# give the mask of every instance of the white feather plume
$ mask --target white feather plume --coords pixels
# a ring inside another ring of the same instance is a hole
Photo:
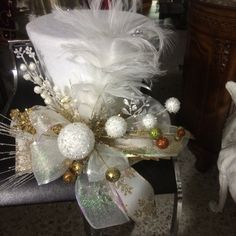
[[[58,8],[54,12],[55,18],[66,24],[73,29],[77,38],[77,42],[63,44],[65,51],[69,54],[72,60],[78,63],[85,63],[87,72],[91,69],[101,73],[106,82],[106,87],[105,91],[119,97],[120,90],[124,91],[120,96],[123,97],[126,90],[126,97],[130,97],[130,90],[138,92],[143,80],[151,78],[162,73],[159,67],[159,57],[164,45],[165,35],[164,30],[155,25],[153,21],[147,17],[138,15],[132,12],[137,9],[135,0],[129,11],[124,12],[123,9],[126,5],[120,0],[111,2],[109,10],[100,11],[102,0],[94,0],[90,2],[90,10],[83,10],[63,11]],[[159,40],[158,51],[152,43],[152,42],[155,38]],[[142,33],[141,35],[133,36],[136,30],[140,30]]]

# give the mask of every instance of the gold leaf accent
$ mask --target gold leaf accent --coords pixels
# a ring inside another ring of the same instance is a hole
[[[51,129],[56,135],[59,135],[60,132],[63,127],[61,124],[59,124],[52,126]]]
[[[104,129],[106,121],[98,118],[96,117],[94,117],[91,121],[91,122],[89,126],[93,131],[95,135],[95,138],[98,142],[102,140],[105,144],[106,142],[106,138],[104,137],[105,133],[105,129]]]
[[[33,139],[26,139],[22,140],[16,139],[16,148],[15,165],[15,169],[16,173],[22,173],[20,172],[28,173],[32,173],[32,162],[31,157],[30,146],[33,141]]]

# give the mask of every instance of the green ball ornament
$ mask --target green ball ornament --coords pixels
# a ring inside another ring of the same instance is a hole
[[[161,136],[162,133],[160,129],[158,128],[152,128],[150,131],[150,137],[153,139],[155,139]]]

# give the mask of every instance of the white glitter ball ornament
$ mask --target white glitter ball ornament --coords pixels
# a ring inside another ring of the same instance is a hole
[[[121,137],[126,133],[127,129],[127,124],[125,120],[121,117],[117,116],[111,116],[107,121],[105,125],[105,129],[107,133],[107,135],[113,138],[117,138]]]
[[[179,111],[180,107],[180,101],[176,98],[172,97],[168,99],[167,99],[165,103],[165,107],[169,113],[177,113]]]
[[[82,159],[88,156],[93,149],[94,149],[95,142],[95,138],[93,133],[91,129],[86,125],[78,122],[79,123],[72,123],[64,127],[59,134],[57,141],[58,145],[58,147],[63,156],[64,156],[70,159]]]
[[[157,120],[155,116],[151,114],[147,114],[143,117],[142,122],[143,124],[146,129],[151,129],[155,127],[157,123]]]

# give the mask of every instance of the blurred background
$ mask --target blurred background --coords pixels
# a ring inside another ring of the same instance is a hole
[[[0,0],[0,39],[23,39],[28,37],[25,30],[25,25],[29,20],[29,15],[42,15],[50,12],[52,8],[52,5],[56,3],[65,8],[70,9],[77,7],[81,4],[87,4],[85,0]],[[147,15],[150,17],[159,19],[163,19],[170,18],[177,29],[184,29],[186,25],[187,0],[143,0],[143,5],[140,13]],[[108,0],[104,0],[103,4],[103,8],[107,8]]]

